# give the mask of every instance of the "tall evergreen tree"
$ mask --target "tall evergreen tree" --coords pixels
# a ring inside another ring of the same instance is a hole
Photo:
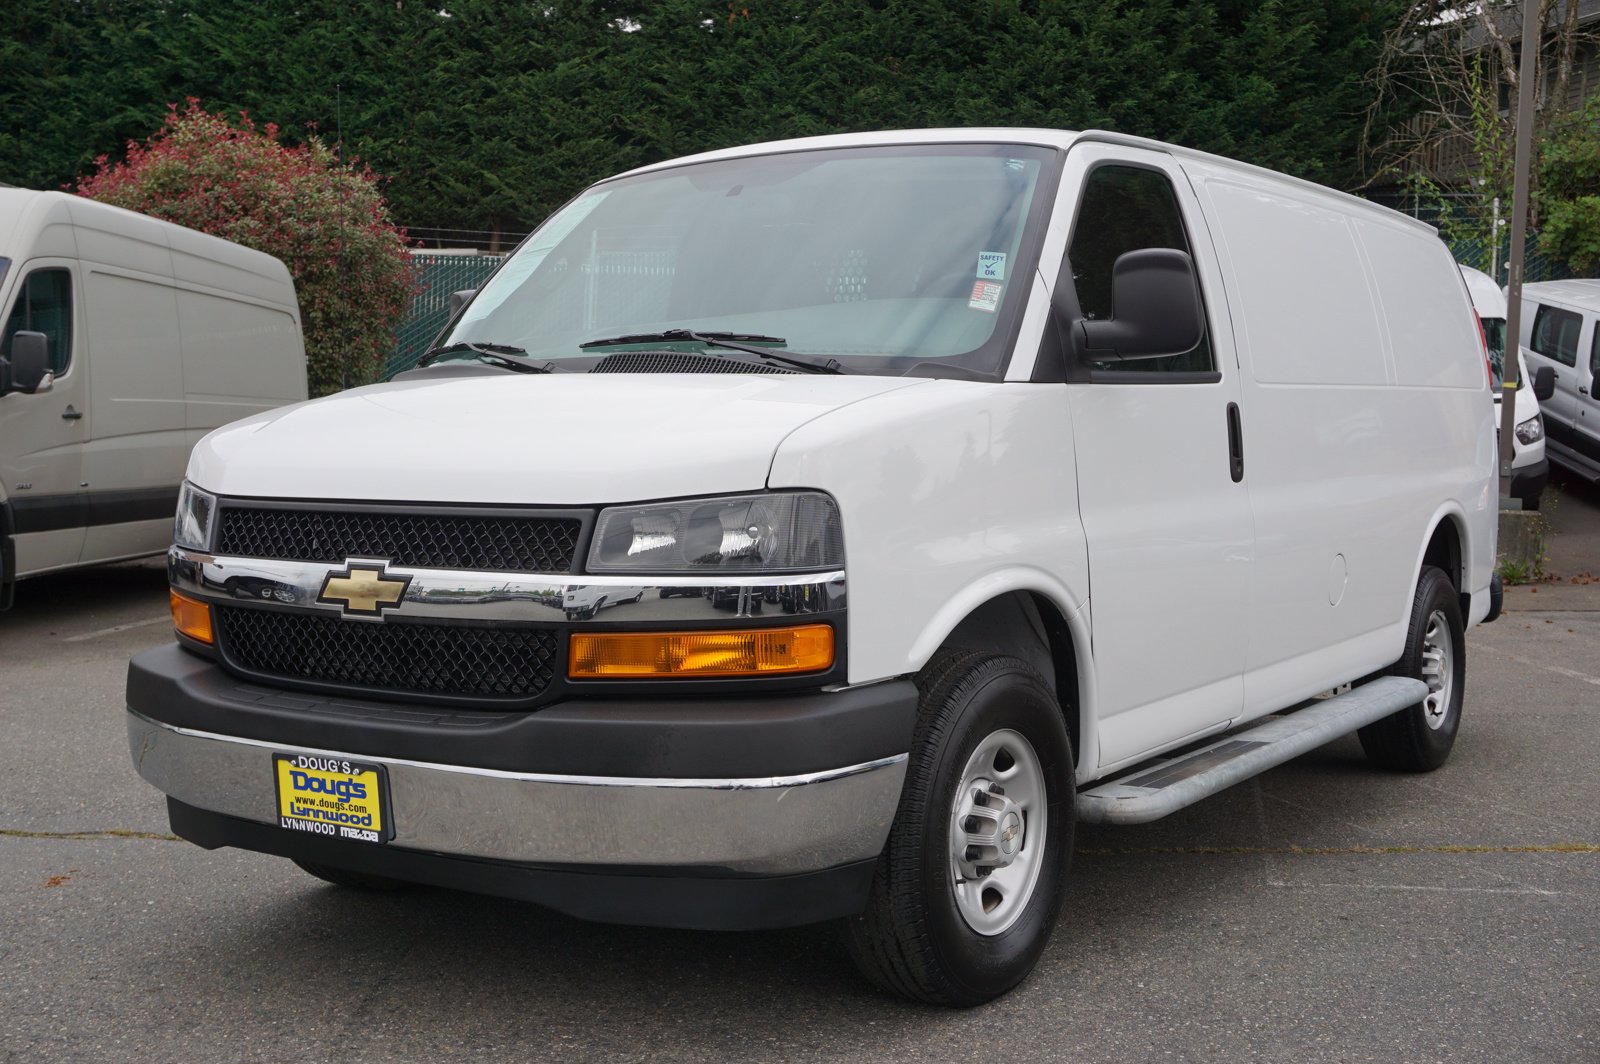
[[[13,0],[0,50],[8,76],[0,81],[0,180],[46,188],[71,181],[101,152],[113,152],[159,125],[167,104],[193,95],[215,112],[245,111],[301,137],[312,127],[332,141],[341,109],[345,156],[359,156],[382,174],[396,216],[415,226],[525,230],[589,181],[631,166],[729,144],[850,130],[945,125],[1025,125],[1110,128],[1185,143],[1337,185],[1354,183],[1365,88],[1384,31],[1400,17],[1401,0],[737,0],[303,0],[291,6],[244,0]]]

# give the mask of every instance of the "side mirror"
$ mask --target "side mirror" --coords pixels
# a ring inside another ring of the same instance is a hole
[[[1203,337],[1203,321],[1199,291],[1192,260],[1187,253],[1173,249],[1148,248],[1124,253],[1114,263],[1112,278],[1112,320],[1083,320],[1078,323],[1079,357],[1091,361],[1124,361],[1181,355],[1194,349]]]
[[[44,333],[32,331],[18,331],[13,336],[5,390],[32,393],[49,391],[54,380],[49,368],[48,339]]]
[[[451,318],[455,317],[458,313],[476,294],[477,289],[470,289],[452,292],[448,299],[449,313]]]
[[[1549,366],[1542,366],[1535,371],[1532,387],[1535,398],[1542,402],[1548,401],[1553,397],[1555,385],[1556,374],[1554,368]]]

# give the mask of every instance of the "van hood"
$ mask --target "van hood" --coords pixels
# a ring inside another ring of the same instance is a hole
[[[213,431],[196,446],[188,466],[188,478],[207,492],[246,497],[535,505],[593,505],[763,489],[776,447],[796,428],[832,410],[926,382],[918,378],[796,375],[517,375],[402,381],[371,386],[263,413]]]

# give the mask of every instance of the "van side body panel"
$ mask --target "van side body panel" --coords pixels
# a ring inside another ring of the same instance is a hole
[[[1245,473],[1257,529],[1245,681],[1245,720],[1271,711],[1390,664],[1401,653],[1418,560],[1443,508],[1475,516],[1464,531],[1465,591],[1486,592],[1493,560],[1495,504],[1492,408],[1473,313],[1446,247],[1428,232],[1378,209],[1213,163],[1187,161],[1184,166],[1205,205],[1224,270],[1244,380]]]
[[[827,485],[840,504],[850,580],[849,678],[853,684],[917,672],[966,614],[1002,592],[1017,590],[1039,591],[1071,619],[1088,599],[1087,559],[1078,514],[1071,431],[1061,385],[934,380],[843,407],[798,427],[778,445],[767,482],[773,490]]]

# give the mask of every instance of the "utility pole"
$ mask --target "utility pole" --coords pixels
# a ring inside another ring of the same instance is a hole
[[[1508,495],[1514,454],[1515,394],[1520,384],[1520,331],[1525,243],[1529,203],[1529,180],[1534,119],[1534,94],[1538,77],[1537,55],[1542,29],[1538,15],[1541,5],[1535,0],[1524,0],[1522,36],[1518,80],[1519,85],[1507,299],[1508,308],[1506,347],[1504,361],[1499,445],[1501,498]],[[1483,17],[1492,18],[1492,14],[1485,5]]]

